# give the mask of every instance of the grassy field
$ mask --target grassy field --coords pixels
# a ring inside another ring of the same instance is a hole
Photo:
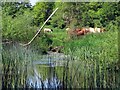
[[[118,32],[116,31],[107,31],[103,33],[88,34],[83,36],[72,38],[74,39],[70,39],[66,32],[64,31],[66,30],[57,30],[51,34],[49,35],[55,36],[51,38],[53,41],[53,46],[64,46],[63,52],[67,54],[70,52],[76,54],[74,55],[79,55],[79,57],[80,57],[85,54],[89,56],[87,56],[89,59],[90,55],[94,55],[93,56],[98,54],[102,57],[103,54],[103,58],[106,54],[109,58],[108,62],[117,61],[118,59]]]
[[[106,63],[110,66],[112,65],[110,64],[117,63],[119,59],[118,56],[119,53],[118,48],[118,31],[108,31],[101,33],[89,34],[82,36],[73,38],[69,38],[69,36],[65,30],[61,30],[57,29],[59,30],[55,29],[53,33],[49,33],[48,35],[52,35],[51,39],[53,40],[53,44],[51,45],[56,46],[64,46],[64,49],[62,49],[62,52],[66,54],[70,54],[71,56],[75,56],[79,58],[79,59],[83,61],[86,60],[90,61],[91,59],[95,59],[95,60],[99,59],[101,61],[108,62]]]

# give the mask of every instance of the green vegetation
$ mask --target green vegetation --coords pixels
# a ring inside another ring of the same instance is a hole
[[[31,65],[32,65],[33,60],[36,60],[41,59],[41,56],[32,50],[30,49],[24,48],[21,46],[17,44],[13,44],[11,45],[4,45],[2,51],[2,75],[3,73],[2,80],[3,80],[2,83],[2,88],[21,88],[19,87],[23,88],[27,87],[26,84],[26,80],[29,72],[27,71],[31,69],[32,70],[30,66]]]
[[[14,88],[23,87],[27,87],[25,86],[26,80],[25,82],[27,75],[27,65],[28,59],[27,61],[28,56],[27,58],[27,52],[26,54],[24,49],[23,51],[23,49],[14,47],[15,48],[11,49],[6,48],[6,51],[4,48],[2,51],[2,65],[3,63],[2,72],[3,76],[2,77],[3,81],[2,82],[2,88]],[[21,66],[22,64],[22,68]]]
[[[33,46],[36,45],[39,49],[40,47],[41,52],[44,52],[49,49],[47,48],[51,45],[61,45],[60,42],[66,42],[67,40],[66,38],[67,36],[64,28],[69,27],[73,28],[78,27],[83,27],[87,26],[92,27],[98,26],[96,27],[103,27],[108,31],[114,31],[118,30],[119,20],[119,6],[118,8],[119,3],[99,3],[95,2],[87,3],[75,3],[77,2],[71,3],[62,3],[55,2],[57,3],[47,2],[39,2],[33,7],[31,7],[30,3],[21,3],[15,2],[17,3],[9,2],[7,3],[3,3],[2,6],[3,7],[2,10],[3,11],[2,16],[2,21],[3,25],[2,32],[2,36],[3,40],[6,39],[7,39],[24,43],[27,43],[32,38],[43,23],[48,17],[55,8],[57,7],[59,8],[58,10],[48,23],[47,23],[45,27],[48,27],[53,29],[54,31],[53,36],[52,34],[46,35],[43,33],[40,34],[34,42]],[[61,33],[64,32],[65,32],[65,33]]]
[[[11,47],[9,44],[2,49],[2,72],[5,76],[2,76],[2,87],[9,88],[26,87],[27,69],[33,74],[33,68],[27,65],[31,64],[33,60],[41,60],[42,54],[46,54],[50,47],[62,46],[65,48],[61,49],[62,54],[63,53],[70,56],[70,59],[66,58],[67,62],[63,68],[58,67],[55,68],[57,74],[59,78],[63,83],[64,87],[72,88],[76,87],[83,88],[92,88],[96,87],[111,88],[118,88],[120,83],[120,75],[119,70],[120,72],[119,49],[118,37],[120,18],[120,10],[119,6],[120,2],[81,2],[80,3],[76,2],[70,3],[66,2],[37,2],[36,6],[31,7],[30,3],[21,2],[7,2],[2,4],[2,35],[3,45],[5,44],[5,40],[11,41],[19,43],[26,43],[30,41],[44,22],[49,16],[55,8],[59,8],[58,10],[47,23],[44,27],[53,29],[53,33],[44,33],[43,30],[40,33],[30,46],[26,48],[22,48],[24,47],[17,45]],[[105,28],[105,32],[101,33],[89,34],[82,36],[70,38],[65,29],[65,28],[69,27],[73,29],[79,27],[79,28],[84,27],[98,27]],[[36,68],[40,71],[38,72],[43,74],[43,79],[46,79],[49,69],[42,66],[37,65]]]

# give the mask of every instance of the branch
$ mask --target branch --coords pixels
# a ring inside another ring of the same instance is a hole
[[[55,9],[55,10],[48,18],[43,24],[41,27],[31,40],[26,44],[21,44],[19,45],[25,46],[30,45],[34,39],[35,39],[42,29],[51,17],[54,15],[58,8]]]

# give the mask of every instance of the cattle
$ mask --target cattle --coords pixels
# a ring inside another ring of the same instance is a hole
[[[69,31],[70,29],[71,28],[66,28],[66,31]]]
[[[87,34],[89,31],[87,28],[78,28],[74,29],[66,28],[67,34],[71,36],[69,37],[74,36],[79,36]]]
[[[98,32],[99,33],[104,31],[104,29],[95,27],[95,32]]]
[[[96,28],[94,28],[95,32],[96,32],[100,33],[101,29],[101,28],[94,27]]]
[[[89,32],[92,33],[96,33],[94,28],[90,28],[92,27],[88,28]]]
[[[90,28],[84,28],[86,33],[90,32],[89,29]]]
[[[69,28],[64,29],[68,32],[66,33],[69,34],[73,31]]]
[[[44,33],[49,32],[51,32],[52,34],[53,30],[48,28],[44,28]]]
[[[77,36],[84,35],[86,33],[82,30],[78,32],[77,31]]]
[[[89,33],[89,29],[84,27],[80,30],[84,31],[84,35],[85,34]]]
[[[81,27],[83,28],[78,28],[74,29],[66,28],[67,34],[71,37],[75,36],[79,36],[84,35],[90,33],[100,33],[104,31],[104,29],[95,27],[96,28],[88,27],[90,28]]]
[[[86,32],[87,31],[91,33],[100,33],[104,31],[104,29],[95,27],[96,28],[93,28],[89,27],[91,28],[86,28]]]
[[[77,34],[76,32],[77,36],[78,36],[86,34],[86,32],[85,28],[79,29],[78,27],[76,30]]]
[[[76,28],[75,31],[77,32],[81,31],[81,28]]]

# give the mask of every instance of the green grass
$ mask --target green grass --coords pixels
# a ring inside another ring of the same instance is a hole
[[[63,29],[59,29],[55,28],[54,30],[53,28],[53,33],[49,33],[47,34],[53,36],[49,38],[51,38],[53,42],[52,45],[55,46],[63,46],[63,44],[65,41],[68,35],[67,34],[65,30]]]
[[[106,53],[109,57],[109,58],[111,61],[118,60],[117,56],[118,54],[118,32],[116,31],[112,32],[114,31],[107,31],[103,33],[88,34],[83,36],[81,36],[77,38],[73,39],[69,39],[69,38],[65,30],[59,30],[59,29],[55,31],[51,34],[55,37],[50,38],[53,40],[53,46],[64,46],[64,53],[68,54],[70,49],[73,54],[75,52],[79,54],[80,53],[84,54],[85,53],[84,50],[88,51],[94,55],[96,55],[98,53],[102,54],[102,51]]]
[[[74,57],[73,58],[70,62],[70,64],[69,64],[72,69],[74,68],[74,70],[72,71],[79,72],[81,76],[75,76],[76,78],[74,78],[76,82],[77,80],[75,79],[78,78],[81,80],[81,78],[86,77],[83,80],[82,86],[79,83],[78,87],[95,87],[99,87],[99,84],[101,88],[102,86],[107,87],[114,87],[119,86],[118,83],[115,86],[115,78],[114,81],[113,78],[114,78],[113,76],[120,78],[114,75],[112,74],[114,74],[116,70],[115,70],[114,66],[118,61],[119,60],[118,55],[118,42],[117,31],[115,32],[107,32],[96,34],[91,34],[81,37],[77,39],[71,40],[68,42],[67,42],[64,44],[65,48],[65,53],[70,55]],[[110,75],[112,76],[111,79],[109,75]],[[91,83],[92,83],[92,85],[88,84]],[[93,78],[93,79],[91,78],[92,76]],[[108,72],[111,71],[113,72]],[[109,67],[109,71],[108,69]],[[113,81],[112,83],[112,79]],[[77,58],[74,58],[75,57]]]

